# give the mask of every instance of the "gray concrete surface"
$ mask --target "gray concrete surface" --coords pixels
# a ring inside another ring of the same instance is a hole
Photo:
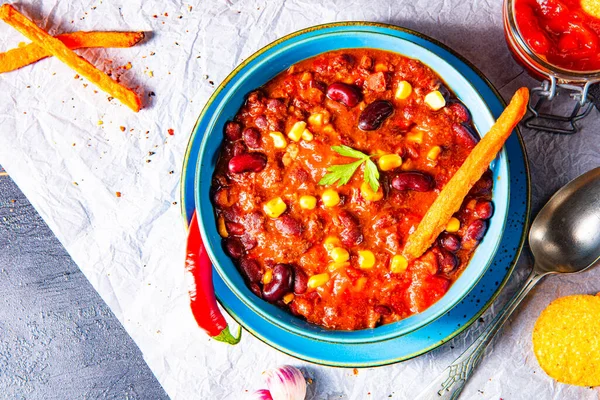
[[[169,399],[146,364],[138,348],[22,193],[0,167],[0,399],[112,399]]]

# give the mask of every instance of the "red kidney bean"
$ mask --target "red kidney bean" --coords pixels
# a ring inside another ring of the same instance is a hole
[[[314,79],[310,81],[310,84],[311,88],[314,88],[319,90],[324,93],[325,93],[327,89],[327,85],[324,82],[315,80]]]
[[[260,102],[264,95],[263,94],[259,89],[248,94],[247,101],[249,103],[255,103]]]
[[[487,222],[480,219],[474,221],[466,228],[465,233],[462,239],[462,247],[468,249],[472,249],[476,247],[479,242],[483,237],[487,229]]]
[[[241,137],[242,131],[242,127],[239,123],[232,121],[228,121],[225,125],[224,133],[227,139],[231,141],[235,141],[240,139]]]
[[[445,85],[441,84],[437,90],[440,92],[446,101],[447,103],[452,98],[452,94],[448,88]]]
[[[268,127],[268,123],[267,119],[264,115],[260,115],[255,118],[254,122],[257,128],[261,130],[266,130]]]
[[[232,237],[228,237],[230,238],[223,239],[223,246],[226,252],[231,258],[236,259],[241,258],[244,254],[244,248],[241,242],[238,238]]]
[[[475,145],[479,140],[478,136],[473,132],[472,132],[470,128],[458,123],[454,123],[452,126],[452,129],[456,136],[457,142],[460,144],[471,147]]]
[[[478,201],[475,206],[473,215],[479,218],[485,220],[490,218],[493,214],[494,208],[492,203],[493,202],[484,200],[482,201]]]
[[[486,195],[490,194],[493,186],[493,177],[491,172],[492,171],[488,169],[479,180],[475,183],[473,187],[470,191],[469,194],[473,196],[482,195]]]
[[[232,148],[232,153],[235,157],[236,156],[243,154],[247,152],[247,148],[245,144],[240,141],[237,141],[233,143]]]
[[[337,82],[330,85],[329,86],[326,93],[328,98],[334,101],[339,102],[349,107],[354,107],[360,102],[362,98],[362,94],[356,86],[343,83]]]
[[[286,236],[299,236],[302,232],[302,225],[299,221],[288,215],[284,214],[275,220],[275,225],[276,229]]]
[[[450,103],[447,107],[452,114],[454,114],[461,123],[469,123],[471,120],[471,116],[469,111],[464,104],[458,101],[455,101]]]
[[[226,221],[225,223],[227,230],[228,233],[235,236],[241,236],[245,231],[244,227],[240,224],[235,222],[230,221]]]
[[[277,131],[281,132],[285,131],[285,122],[277,116],[273,115],[267,115],[268,127],[271,131]]]
[[[251,128],[246,128],[243,132],[242,136],[244,141],[248,147],[253,149],[257,149],[261,147],[261,135],[258,129],[249,127]]]
[[[284,264],[277,264],[273,269],[273,275],[272,280],[263,286],[263,298],[272,303],[281,299],[284,295],[292,290],[293,282],[293,271],[290,265]]]
[[[266,156],[261,153],[256,152],[252,153],[248,153],[234,156],[230,159],[228,166],[230,173],[256,172],[260,172],[266,167],[267,160]]]
[[[396,224],[399,222],[399,218],[391,213],[388,212],[384,214],[377,217],[377,218],[373,224],[373,228],[378,229],[382,229]]]
[[[246,251],[250,251],[251,250],[258,245],[258,242],[256,238],[248,234],[244,234],[240,239]]]
[[[307,290],[307,286],[308,278],[306,274],[306,273],[299,268],[295,268],[294,279],[294,286],[293,290],[295,294],[302,294],[306,292]]]
[[[459,250],[461,246],[460,238],[456,235],[448,232],[442,232],[439,237],[438,241],[441,247],[451,252],[455,252]]]
[[[275,113],[281,114],[285,113],[285,104],[279,99],[268,99],[266,102],[267,109],[272,112]]]
[[[242,221],[246,229],[249,233],[254,234],[264,232],[265,228],[265,216],[261,212],[257,210],[249,213],[244,216]]]
[[[434,251],[437,257],[438,265],[438,270],[443,273],[448,274],[452,272],[457,268],[459,263],[457,257],[452,253],[444,249],[435,247]]]
[[[389,315],[393,312],[392,311],[388,306],[382,305],[375,305],[374,307],[374,311],[379,314],[385,316]]]
[[[259,264],[256,260],[247,258],[242,258],[239,263],[239,267],[242,274],[249,282],[254,283],[259,283],[262,279],[263,274],[261,268]]]
[[[359,129],[366,131],[372,131],[378,129],[385,120],[393,114],[394,108],[390,102],[385,100],[376,100],[368,105],[361,113],[359,117],[358,124]]]
[[[433,178],[429,175],[425,173],[412,171],[414,172],[402,172],[397,174],[392,180],[392,187],[397,190],[403,191],[406,190],[410,190],[420,192],[426,192],[432,190],[435,186],[435,182]]]
[[[260,298],[262,298],[262,291],[260,287],[257,283],[251,283],[249,286],[249,288],[253,294],[254,294]]]

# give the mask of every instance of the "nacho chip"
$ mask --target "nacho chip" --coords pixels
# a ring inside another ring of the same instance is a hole
[[[540,314],[533,331],[533,346],[536,357],[543,370],[551,377],[560,382],[580,386],[600,386],[600,296],[584,295],[573,295],[556,299]]]

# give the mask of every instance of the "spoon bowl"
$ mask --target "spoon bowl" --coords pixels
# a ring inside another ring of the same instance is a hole
[[[571,273],[580,272],[599,262],[600,256],[600,168],[596,168],[570,182],[558,191],[541,210],[530,228],[529,239],[530,248],[535,258],[534,271],[540,274],[555,273]]]

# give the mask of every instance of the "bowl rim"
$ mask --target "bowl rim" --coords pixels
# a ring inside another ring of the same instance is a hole
[[[248,64],[273,47],[294,37],[307,33],[328,28],[343,27],[355,27],[363,29],[370,27],[376,27],[399,31],[410,34],[439,46],[463,62],[488,85],[503,104],[504,102],[494,87],[473,65],[458,54],[444,45],[427,36],[411,30],[404,28],[387,24],[369,22],[351,21],[342,22],[318,25],[297,31],[287,35],[273,42],[262,48],[244,61],[231,72],[219,86],[206,104],[195,125],[192,135],[197,135],[197,126],[199,122],[205,115],[208,109],[217,96],[234,77]],[[419,322],[415,328],[401,330],[372,338],[363,338],[351,340],[342,340],[346,343],[361,343],[388,340],[394,338],[421,328],[442,316],[447,310],[452,308],[466,296],[479,281],[493,260],[493,256],[497,251],[500,241],[501,233],[487,261],[486,265],[477,276],[477,278],[472,280],[462,294],[457,295],[456,301],[451,303],[440,312],[427,320]],[[216,262],[215,267],[223,279],[234,293],[239,298],[257,314],[271,323],[273,323],[282,328],[297,334],[294,330],[290,330],[285,324],[277,323],[265,317],[258,311],[254,305],[249,305],[245,299],[239,294],[236,286],[229,283]],[[324,339],[316,335],[305,335],[302,330],[301,335],[307,336],[319,340],[326,340],[336,342],[340,340]],[[516,130],[519,141],[526,157],[525,151],[518,127]],[[184,165],[188,166],[190,148],[188,147],[184,161]],[[203,136],[200,154],[204,152],[205,145],[207,136]],[[528,192],[527,194],[528,202],[527,206],[529,210],[529,171],[527,166],[528,181],[527,186]],[[502,222],[503,226],[501,230],[502,232],[507,220],[506,214]],[[489,109],[484,99],[477,93],[483,104]],[[185,205],[182,201],[182,209],[184,214],[187,214]],[[360,31],[367,33],[371,33],[386,34],[381,32]],[[509,168],[508,158],[506,160],[506,168]],[[521,239],[521,246],[524,241],[525,235]],[[203,234],[206,235],[203,224],[202,228]],[[463,74],[452,67],[459,75]],[[200,171],[200,160],[197,166]],[[183,180],[181,190],[183,195]],[[340,330],[331,332],[345,332]],[[445,61],[441,56],[435,55],[440,58]],[[334,33],[345,33],[343,32],[331,32]],[[184,173],[182,180],[186,177]],[[425,49],[427,52],[432,50]],[[507,189],[510,190],[510,184]],[[420,44],[415,45],[422,47]],[[187,222],[187,215],[185,219]]]

